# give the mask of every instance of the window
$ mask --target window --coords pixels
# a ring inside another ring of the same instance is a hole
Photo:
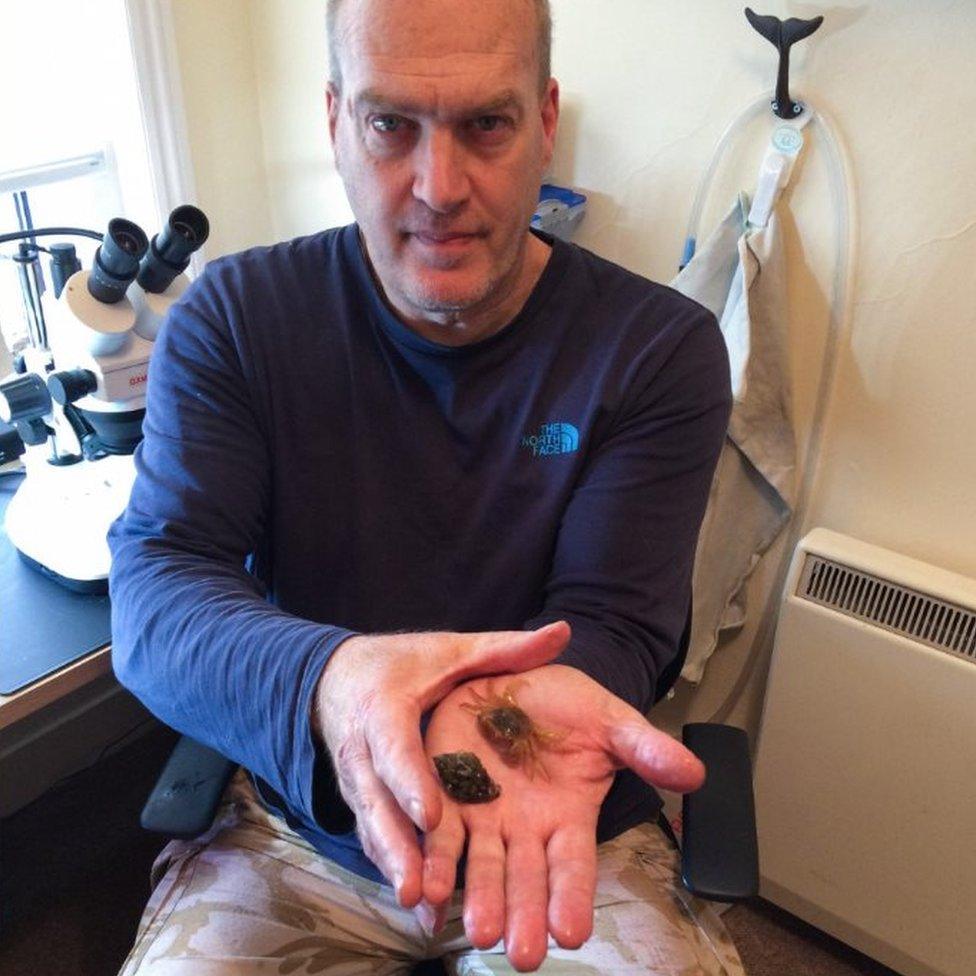
[[[33,0],[29,3],[3,4],[0,10],[0,62],[4,67],[5,83],[0,114],[0,233],[33,227],[72,226],[103,231],[112,217],[123,216],[138,223],[151,238],[173,204],[159,199],[158,186],[172,183],[153,160],[154,112],[144,112],[146,89],[159,88],[158,77],[145,82],[148,61],[159,44],[161,5],[153,0],[105,0],[80,4],[71,0]],[[17,268],[8,258],[17,253],[17,244],[0,244],[0,330],[10,349],[24,343],[28,325]],[[84,267],[90,267],[97,243],[83,238],[64,238],[74,244]],[[163,87],[167,100],[178,86]],[[58,238],[38,239],[41,246]]]

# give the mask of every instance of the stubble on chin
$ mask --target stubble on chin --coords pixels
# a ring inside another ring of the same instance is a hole
[[[441,286],[420,276],[409,280],[397,282],[400,299],[417,312],[433,314],[460,314],[479,307],[489,298],[501,282],[490,277],[478,284],[464,288]]]

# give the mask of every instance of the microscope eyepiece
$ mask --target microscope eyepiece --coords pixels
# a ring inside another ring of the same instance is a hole
[[[203,211],[192,205],[183,205],[172,211],[166,224],[153,242],[157,253],[165,260],[174,265],[183,263],[205,242],[209,235],[209,222]]]
[[[156,293],[164,291],[176,277],[186,269],[191,255],[201,247],[209,235],[209,222],[203,211],[192,205],[183,205],[173,210],[161,232],[153,238],[148,251],[142,261],[138,276],[139,285],[146,291]]]
[[[105,256],[107,261],[110,256],[113,261],[122,260],[126,262],[133,259],[137,260],[147,247],[146,236],[138,226],[122,218],[116,218],[110,221],[106,243],[113,245],[115,249]]]
[[[88,282],[88,288],[93,297],[106,304],[114,304],[123,298],[128,287],[137,275],[140,261],[148,248],[148,237],[137,224],[123,218],[115,218],[110,221],[101,245],[97,250]]]

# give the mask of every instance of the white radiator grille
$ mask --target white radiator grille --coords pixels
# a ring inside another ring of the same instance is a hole
[[[824,558],[807,555],[799,582],[798,594],[811,601],[909,638],[976,663],[976,612]]]

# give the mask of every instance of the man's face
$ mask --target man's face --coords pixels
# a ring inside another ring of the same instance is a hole
[[[328,90],[329,120],[337,163],[374,269],[390,303],[407,319],[438,320],[500,307],[525,276],[528,223],[536,205],[540,181],[551,158],[558,111],[558,91],[554,81],[540,95],[534,5],[527,0],[346,0],[340,19],[342,91]]]

